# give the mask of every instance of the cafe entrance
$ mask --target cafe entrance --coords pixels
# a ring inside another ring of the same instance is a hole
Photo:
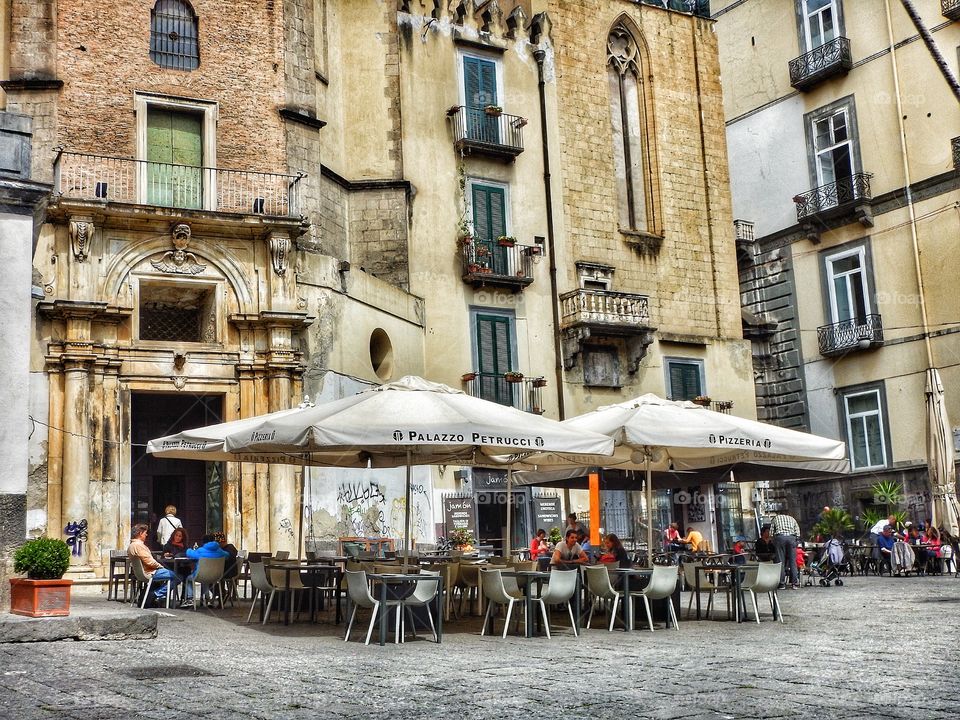
[[[131,397],[131,526],[143,522],[150,526],[149,543],[156,547],[155,529],[167,505],[174,505],[192,544],[204,534],[222,529],[222,491],[223,463],[159,458],[145,452],[148,440],[189,429],[222,422],[223,396],[146,393],[133,393]]]

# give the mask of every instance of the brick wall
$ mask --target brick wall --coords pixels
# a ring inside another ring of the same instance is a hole
[[[584,0],[578,3],[550,2],[556,62],[565,227],[572,260],[587,260],[616,266],[615,288],[651,295],[655,322],[661,330],[736,338],[741,336],[736,268],[717,49],[710,22],[620,0]],[[617,196],[614,174],[606,63],[606,39],[619,16],[627,15],[645,36],[649,53],[657,164],[656,183],[662,209],[663,244],[658,253],[642,257],[630,249],[618,231]],[[565,281],[572,287],[575,281],[572,266]]]
[[[257,0],[235,0],[225,3],[214,0],[193,0],[192,5],[199,18],[200,67],[192,72],[162,68],[149,58],[151,0],[127,0],[113,4],[106,13],[102,3],[91,0],[59,0],[57,7],[57,74],[64,84],[59,103],[58,141],[70,149],[131,157],[135,154],[134,91],[139,91],[218,101],[217,164],[222,167],[280,172],[286,170],[284,127],[276,109],[285,102],[285,67],[282,4]]]
[[[56,71],[56,62],[54,51],[56,44],[56,26],[54,18],[55,0],[9,0],[11,22],[9,43],[10,55],[10,79],[22,79],[53,78]]]
[[[349,224],[350,262],[363,268],[365,272],[405,289],[409,288],[409,266],[407,248],[407,203],[405,193],[402,189],[386,188],[371,190],[359,190],[351,193],[349,201]]]

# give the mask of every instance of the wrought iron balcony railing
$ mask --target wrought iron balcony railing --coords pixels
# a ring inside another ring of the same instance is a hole
[[[649,297],[642,295],[602,290],[579,289],[560,295],[561,313],[561,325],[565,327],[580,324],[590,325],[621,326],[625,328],[646,328],[650,326]]]
[[[503,113],[492,106],[488,108],[478,107],[456,106],[449,109],[447,113],[453,124],[455,147],[462,152],[480,154],[511,161],[524,151],[522,128],[528,123],[524,117]]]
[[[467,238],[460,241],[462,270],[464,281],[477,285],[495,285],[521,289],[533,282],[532,267],[535,259],[539,258],[542,251],[539,245],[530,246],[518,244],[514,241],[484,240],[473,238]]]
[[[548,382],[542,377],[525,377],[519,373],[496,374],[492,373],[468,372],[461,377],[467,388],[467,394],[504,405],[511,406],[524,411],[536,414],[543,414],[542,389]]]
[[[798,195],[792,198],[796,205],[798,222],[811,216],[835,209],[842,209],[871,199],[870,180],[873,176],[869,173],[856,173],[856,174],[816,188]]]
[[[847,320],[819,327],[817,331],[818,335],[819,350],[821,355],[828,356],[842,355],[855,350],[864,350],[883,345],[883,330],[881,316],[877,314],[871,314],[859,319]]]
[[[960,171],[960,137],[956,137],[951,139],[953,165],[954,171]]]
[[[298,217],[300,213],[300,181],[304,174],[294,176],[275,173],[240,171],[217,168],[180,165],[65,151],[57,152],[54,164],[54,193],[65,198],[233,213],[288,217]]]
[[[852,59],[850,41],[844,37],[838,37],[815,48],[809,52],[789,62],[789,69],[791,86],[799,90],[806,90],[827,78],[837,74],[844,74],[852,68]]]
[[[941,11],[944,16],[951,20],[960,20],[960,0],[941,0]]]

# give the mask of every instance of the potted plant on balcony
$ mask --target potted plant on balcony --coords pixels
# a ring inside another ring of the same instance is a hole
[[[502,235],[497,238],[497,242],[499,246],[504,247],[514,247],[516,243],[515,237],[511,236]]]
[[[548,381],[543,377],[537,377],[532,380],[532,386],[538,388],[546,387]]]
[[[542,247],[539,245],[532,245],[534,246],[529,246],[524,249],[524,253],[528,256],[534,257],[542,255]]]
[[[700,405],[704,407],[709,407],[711,403],[711,397],[703,395],[699,395],[692,399],[693,403]]]
[[[467,263],[467,272],[470,274],[475,274],[479,273],[481,268],[480,264],[476,263]]]
[[[522,373],[515,371],[509,371],[504,374],[504,379],[509,383],[519,383],[523,381],[524,377]]]
[[[456,105],[448,108],[446,112],[446,116],[451,117],[457,115],[460,111],[461,107]]]
[[[462,382],[470,382],[476,379],[477,373],[472,371],[471,372],[465,373],[461,376]]]
[[[63,576],[69,567],[70,551],[66,543],[60,539],[41,537],[29,540],[19,547],[14,554],[14,572],[27,574],[27,578],[11,578],[10,612],[14,614],[36,617],[65,616],[69,615],[72,580],[64,580]]]
[[[491,104],[484,107],[484,112],[489,116],[498,117],[502,114],[503,110],[501,106]]]
[[[525,127],[528,123],[527,118],[519,117],[512,123],[515,129],[519,129]]]

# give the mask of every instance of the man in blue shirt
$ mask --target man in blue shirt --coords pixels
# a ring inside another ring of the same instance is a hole
[[[184,603],[181,607],[185,606],[189,607],[194,601],[193,597],[194,581],[200,565],[199,560],[202,558],[229,558],[230,553],[222,548],[213,535],[207,534],[201,539],[199,548],[186,549],[186,556],[197,561],[192,573],[187,577],[186,594],[186,599]]]
[[[877,545],[879,552],[880,562],[886,564],[889,570],[891,566],[891,559],[896,539],[893,534],[893,527],[890,525],[886,525],[881,533],[877,538]]]

